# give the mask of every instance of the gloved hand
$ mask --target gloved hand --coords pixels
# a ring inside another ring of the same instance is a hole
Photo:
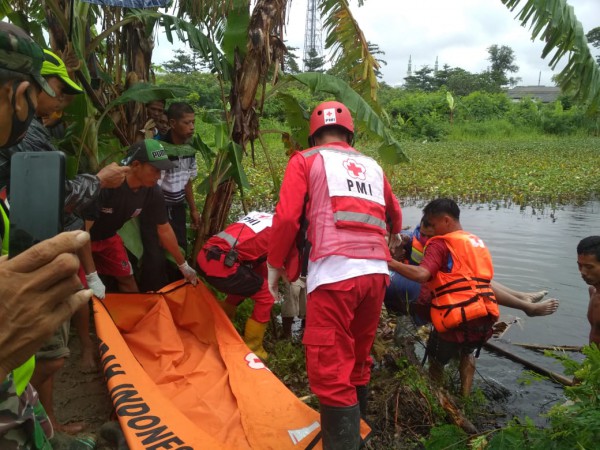
[[[189,282],[194,286],[196,286],[198,280],[197,279],[197,274],[195,270],[188,265],[187,261],[182,264],[177,266],[179,267],[178,268],[184,277],[185,280]]]
[[[269,290],[275,300],[279,299],[278,298],[279,286],[279,280],[283,274],[283,268],[276,268],[267,263],[268,275],[268,284]]]
[[[89,289],[91,289],[96,297],[100,299],[104,299],[106,290],[105,286],[101,280],[96,272],[89,273],[85,276]]]

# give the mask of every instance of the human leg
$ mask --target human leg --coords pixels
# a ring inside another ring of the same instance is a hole
[[[78,433],[84,429],[85,424],[79,423],[72,423],[64,425],[60,424],[56,418],[53,401],[54,379],[58,371],[63,368],[66,360],[70,353],[67,345],[69,332],[69,321],[65,321],[56,331],[50,340],[45,343],[45,344],[36,355],[36,364],[34,372],[30,381],[32,386],[37,390],[40,402],[44,408],[52,425],[54,430],[72,434]]]
[[[358,449],[360,442],[360,408],[357,389],[351,379],[368,382],[370,371],[368,351],[366,357],[363,349],[373,344],[368,342],[371,331],[368,322],[374,315],[376,328],[383,298],[385,283],[385,275],[379,281],[375,275],[376,280],[369,282],[369,277],[356,277],[365,279],[356,283],[357,278],[321,286],[309,294],[310,298],[307,302],[307,321],[303,341],[306,350],[307,370],[311,389],[319,399],[321,407],[321,421],[324,449]],[[356,357],[357,351],[351,329],[356,310],[362,304],[364,312],[371,306],[368,316],[363,317],[363,323],[357,321],[352,327],[360,333],[360,343],[358,347],[359,362]],[[369,283],[379,284],[379,295],[373,295],[374,287],[368,287]],[[369,295],[368,299],[362,298],[361,295]]]
[[[426,353],[429,360],[429,375],[431,380],[438,385],[442,385],[444,381],[444,366],[454,357],[458,357],[460,353],[460,345],[457,343],[444,340],[436,330],[433,330],[430,334],[427,344]]]
[[[281,311],[283,335],[284,338],[289,339],[292,337],[292,326],[295,318],[299,313],[299,292],[301,288],[295,284],[297,282],[286,283],[286,290],[283,301],[281,305]]]
[[[312,392],[318,397],[321,403],[332,406],[349,406],[357,403],[355,386],[349,380],[355,365],[354,348],[354,340],[350,331],[350,325],[357,302],[353,281],[347,280],[335,283],[320,286],[309,294],[309,298],[307,302],[307,323],[303,339],[306,355],[307,374]]]
[[[122,240],[118,233],[110,238],[100,241],[92,242],[92,253],[98,274],[116,278],[119,292],[139,292],[137,284],[133,276],[133,270],[128,258],[127,253]]]
[[[94,355],[94,345],[90,335],[90,307],[88,302],[81,306],[79,310],[75,312],[72,318],[72,322],[76,329],[78,337],[80,341],[81,348],[80,369],[86,372],[89,371],[94,371],[98,369]],[[84,269],[81,266],[79,272],[79,277],[84,288],[88,287]]]
[[[161,246],[156,227],[154,222],[145,217],[145,209],[140,215],[139,222],[140,232],[143,248],[143,253],[141,261],[140,284],[140,288],[142,292],[153,291],[157,291],[168,283],[166,268],[166,259],[164,250]]]
[[[545,295],[549,292],[545,290],[534,292],[523,292],[514,290],[504,285],[497,281],[492,280],[491,284],[494,291],[497,289],[501,289],[506,292],[521,300],[529,302],[535,303],[543,299]]]
[[[557,299],[549,299],[542,302],[534,303],[522,299],[512,294],[513,291],[500,284],[501,283],[492,282],[492,287],[498,304],[508,307],[521,310],[529,316],[541,316],[553,314],[558,309],[559,303]]]
[[[461,383],[461,395],[464,397],[468,397],[471,392],[473,381],[476,365],[476,361],[473,352],[467,351],[461,354],[459,366],[459,371]]]
[[[380,274],[372,274],[372,275],[357,277],[355,285],[356,294],[360,300],[354,311],[354,316],[351,321],[350,327],[350,331],[355,343],[354,357],[355,362],[350,377],[351,384],[355,386],[362,386],[367,385],[370,379],[372,360],[370,353],[374,341],[381,312],[382,304],[386,289],[387,280],[387,276]]]
[[[261,287],[257,292],[250,297],[254,302],[254,307],[251,316],[246,323],[244,336],[244,340],[250,349],[258,356],[263,359],[267,359],[268,355],[263,346],[264,337],[270,318],[271,310],[273,306],[274,300],[269,290],[267,279],[265,278]]]
[[[186,226],[187,216],[187,210],[185,202],[167,205],[167,211],[169,220],[177,239],[178,244],[183,250],[185,255],[187,251],[187,230]]]
[[[118,285],[119,292],[128,293],[135,293],[139,292],[138,286],[132,274],[128,276],[120,277],[115,277]]]
[[[80,368],[85,371],[97,370],[97,366],[94,354],[94,345],[90,335],[89,303],[85,303],[79,310],[75,312],[72,319],[77,331],[77,333],[81,346],[81,353]]]

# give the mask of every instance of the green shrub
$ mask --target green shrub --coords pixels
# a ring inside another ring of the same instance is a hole
[[[502,118],[506,112],[510,109],[511,103],[508,97],[503,93],[492,94],[477,91],[472,93],[467,96],[462,98],[459,103],[458,113],[457,115],[459,119],[464,120],[482,121],[492,119]]]

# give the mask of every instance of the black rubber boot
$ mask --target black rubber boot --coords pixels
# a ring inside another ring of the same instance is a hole
[[[320,404],[321,429],[323,445],[323,450],[358,450],[361,442],[360,431],[360,410],[358,404],[352,406],[342,407],[334,407]]]
[[[360,386],[356,386],[357,399],[359,404],[360,413],[360,417],[364,420],[366,420],[367,413],[368,395],[369,393],[367,384]]]

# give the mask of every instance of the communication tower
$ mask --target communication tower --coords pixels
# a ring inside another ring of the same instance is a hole
[[[307,8],[305,28],[305,36],[303,54],[303,72],[306,68],[306,61],[312,58],[318,58],[323,56],[321,19],[317,5],[317,0],[308,0],[307,4]]]

